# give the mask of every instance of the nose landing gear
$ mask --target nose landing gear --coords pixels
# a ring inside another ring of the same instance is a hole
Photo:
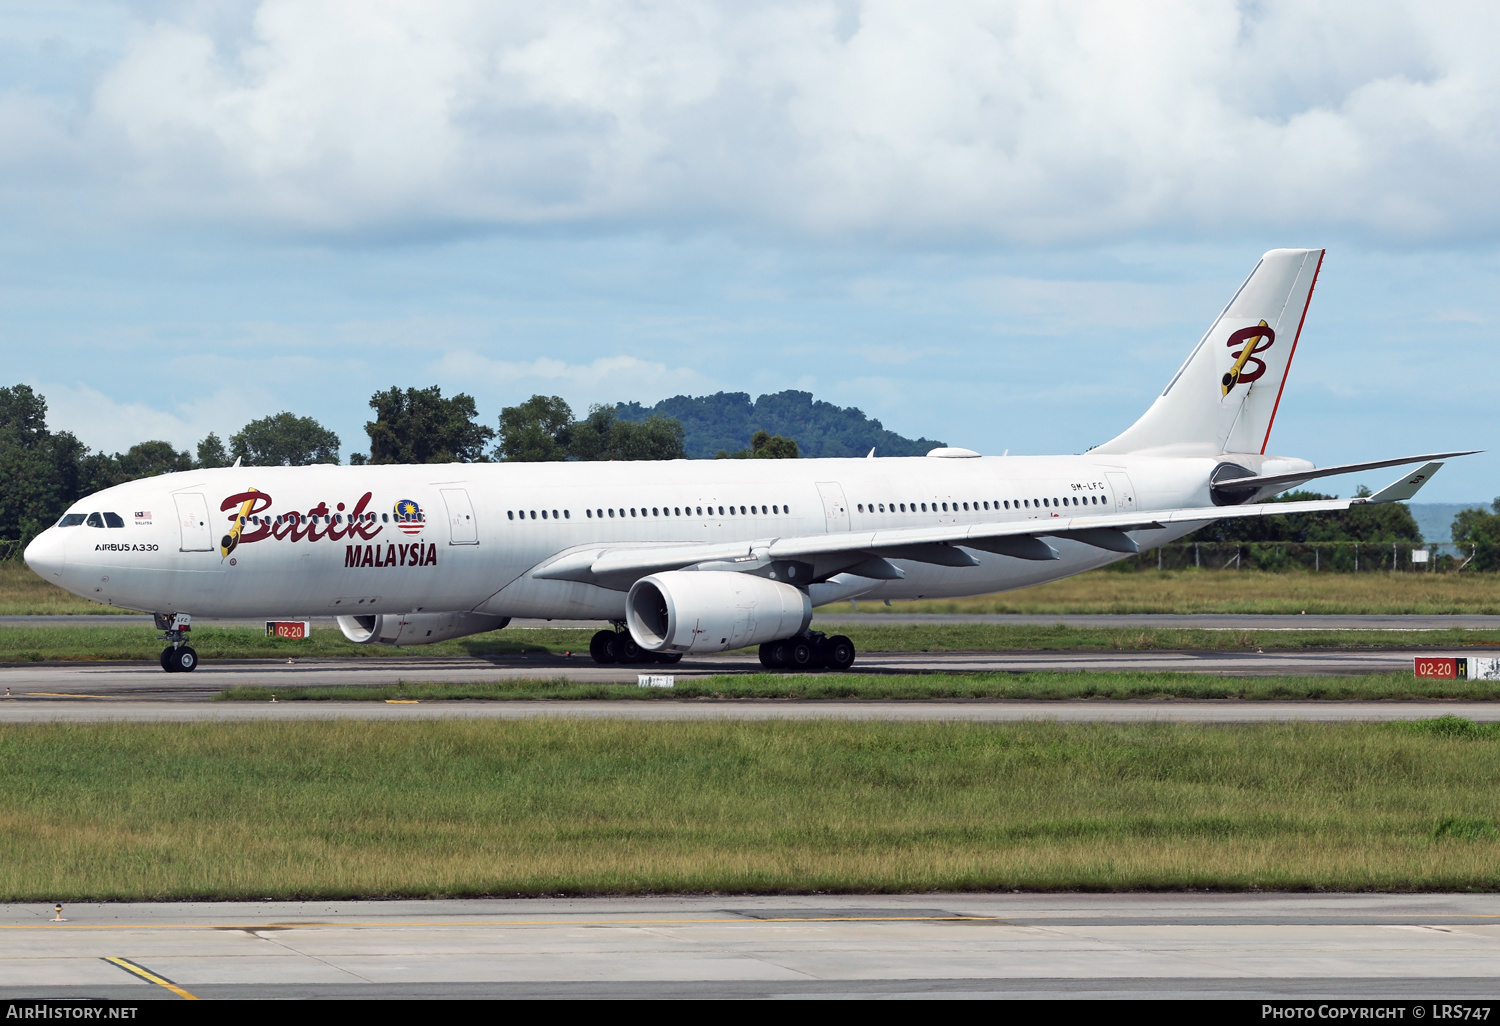
[[[154,617],[156,629],[163,631],[159,638],[170,643],[161,651],[160,662],[162,669],[167,672],[190,672],[196,668],[198,661],[196,651],[185,643],[191,627],[191,615],[184,613],[156,613]]]

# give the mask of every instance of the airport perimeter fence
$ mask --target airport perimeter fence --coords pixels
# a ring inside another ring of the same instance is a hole
[[[1309,543],[1270,542],[1176,543],[1156,547],[1113,565],[1108,569],[1121,572],[1155,569],[1168,570],[1189,569],[1222,570],[1254,569],[1273,572],[1294,571],[1345,573],[1376,572],[1453,572],[1466,568],[1473,552],[1450,544],[1420,546],[1399,542],[1331,542]]]

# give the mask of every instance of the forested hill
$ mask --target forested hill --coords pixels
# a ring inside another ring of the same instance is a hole
[[[691,458],[712,458],[721,450],[734,451],[744,449],[755,431],[762,430],[796,440],[802,457],[863,457],[874,447],[878,456],[919,456],[946,443],[925,438],[910,439],[885,429],[879,420],[869,419],[859,408],[840,408],[828,402],[814,400],[811,393],[791,390],[760,396],[752,403],[749,394],[721,392],[705,397],[674,396],[648,408],[634,402],[617,404],[616,411],[620,420],[641,421],[654,414],[676,418],[684,427],[686,451]]]

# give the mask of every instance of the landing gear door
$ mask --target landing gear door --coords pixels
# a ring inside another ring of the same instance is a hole
[[[446,509],[450,530],[450,545],[478,545],[477,524],[470,499],[465,489],[448,488],[440,490]]]
[[[1133,512],[1137,507],[1133,486],[1127,474],[1120,472],[1107,472],[1106,475],[1111,489],[1114,494],[1116,512],[1122,513]]]
[[[844,495],[841,485],[836,482],[818,482],[816,486],[820,494],[825,512],[825,519],[828,532],[841,532],[850,530],[850,520]]]
[[[173,496],[176,506],[180,531],[180,551],[211,551],[214,547],[207,503],[203,493],[178,493]]]

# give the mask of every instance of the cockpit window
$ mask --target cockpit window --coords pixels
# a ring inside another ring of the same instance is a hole
[[[104,523],[100,512],[91,512],[87,517],[85,521],[86,525],[95,528],[104,528]]]
[[[105,523],[108,528],[123,528],[125,525],[123,520],[118,513],[111,512],[106,512],[103,514]]]
[[[85,514],[79,513],[70,513],[63,516],[56,526],[61,527],[69,527],[78,526],[84,523],[85,519]]]

